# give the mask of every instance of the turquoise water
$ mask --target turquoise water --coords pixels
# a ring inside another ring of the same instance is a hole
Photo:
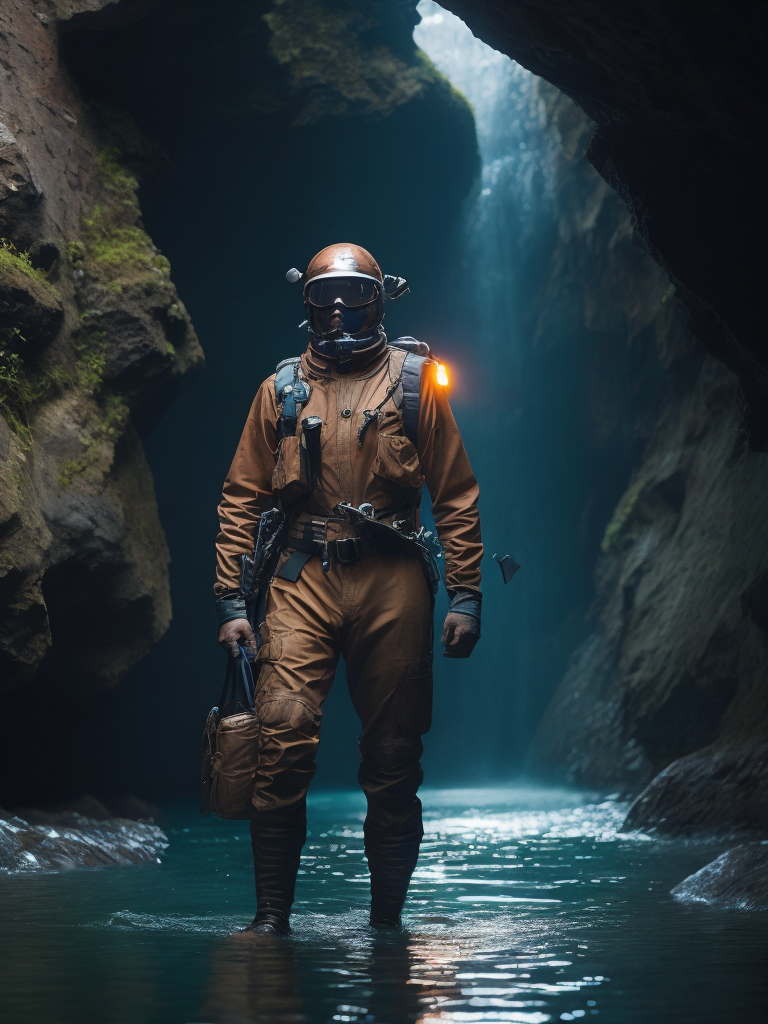
[[[564,791],[512,788],[424,791],[427,835],[409,900],[406,934],[377,936],[366,927],[367,878],[362,851],[362,797],[357,793],[318,793],[310,802],[310,827],[290,939],[260,943],[230,934],[250,921],[253,911],[249,833],[244,825],[200,818],[192,807],[168,808],[164,825],[170,844],[156,863],[125,868],[0,877],[3,928],[0,934],[0,1020],[17,1024],[231,1024],[354,1021],[381,1024],[508,1021],[529,1024],[579,1019],[636,1024],[757,1021],[768,1004],[766,916],[677,903],[668,894],[673,885],[721,852],[721,845],[667,842],[618,833],[624,806]]]

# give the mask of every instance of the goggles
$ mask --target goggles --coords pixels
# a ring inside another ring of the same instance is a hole
[[[367,305],[377,299],[380,293],[380,286],[378,282],[370,278],[360,277],[333,277],[314,280],[307,286],[306,293],[307,300],[313,307],[329,307],[339,304],[347,308],[354,308]]]

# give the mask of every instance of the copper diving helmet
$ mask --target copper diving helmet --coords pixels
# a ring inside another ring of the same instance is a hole
[[[312,332],[321,338],[331,339],[345,336],[362,340],[371,337],[377,330],[383,318],[384,280],[381,270],[372,255],[362,247],[351,243],[336,243],[321,250],[311,261],[306,271],[303,293],[306,312]]]

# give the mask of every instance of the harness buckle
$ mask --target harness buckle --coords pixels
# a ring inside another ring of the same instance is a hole
[[[361,538],[357,537],[348,537],[337,539],[332,542],[334,546],[334,552],[337,560],[341,563],[345,564],[355,562],[360,557],[362,548]]]

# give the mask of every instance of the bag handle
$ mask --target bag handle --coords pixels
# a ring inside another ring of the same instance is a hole
[[[240,710],[254,711],[255,685],[253,670],[243,646],[237,645],[240,653],[235,657],[228,656],[228,660],[224,683],[219,703],[221,717],[236,713]]]

